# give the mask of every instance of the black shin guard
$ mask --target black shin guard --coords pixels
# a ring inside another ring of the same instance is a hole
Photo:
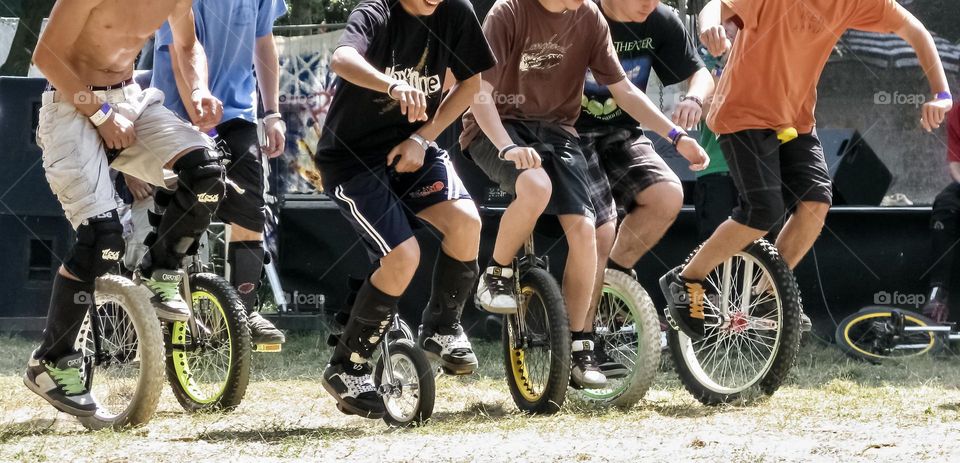
[[[262,241],[239,241],[229,243],[228,262],[230,269],[230,284],[236,288],[248,313],[255,310],[258,290],[263,268],[265,252]]]
[[[179,177],[177,189],[169,198],[169,202],[157,227],[155,240],[150,249],[150,268],[174,269],[179,267],[183,257],[209,225],[211,219],[225,193],[224,169],[215,154],[205,149],[197,149],[181,157],[172,167]]]
[[[358,293],[351,314],[343,333],[339,338],[330,361],[331,364],[344,364],[348,362],[359,364],[366,362],[378,346],[390,324],[391,316],[396,312],[398,304],[400,298],[388,295],[375,288],[368,278]]]
[[[54,280],[46,324],[43,334],[43,340],[35,355],[39,359],[56,360],[75,351],[75,343],[83,320],[94,299],[95,283],[78,281],[67,278],[57,273]]]
[[[479,270],[477,260],[466,262],[459,261],[440,251],[433,276],[431,298],[422,315],[422,322],[425,332],[434,332],[439,329],[451,327],[459,323],[465,303],[477,281]]]

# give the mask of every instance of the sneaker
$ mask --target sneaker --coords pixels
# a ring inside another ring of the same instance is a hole
[[[577,340],[572,343],[571,383],[575,388],[586,389],[593,389],[602,388],[607,385],[607,379],[601,371],[594,356],[594,345],[593,341],[587,340]]]
[[[704,308],[705,292],[701,282],[686,280],[679,275],[683,267],[678,266],[660,278],[659,283],[664,296],[667,302],[668,307],[665,313],[670,324],[681,331],[693,340],[700,340],[705,336],[704,323]]]
[[[457,324],[452,327],[439,329],[435,332],[431,333],[425,331],[423,325],[420,326],[417,344],[432,361],[439,361],[444,372],[451,375],[468,375],[473,373],[478,365],[478,360],[472,349],[472,346],[461,325]]]
[[[81,372],[85,360],[82,354],[78,352],[73,354],[65,356],[54,362],[37,359],[31,354],[23,381],[28,388],[62,412],[79,417],[87,417],[95,415],[97,408],[95,400],[87,388]]]
[[[383,418],[385,412],[383,400],[377,392],[369,364],[358,364],[346,361],[348,368],[340,364],[328,364],[323,374],[322,383],[325,390],[336,399],[338,409],[345,413],[373,419]]]
[[[285,341],[285,336],[275,325],[265,318],[261,316],[260,312],[252,311],[247,316],[247,320],[250,331],[253,344],[283,344]]]
[[[180,286],[182,278],[182,273],[175,270],[154,269],[151,273],[151,277],[148,278],[140,274],[136,280],[140,284],[150,290],[153,294],[151,301],[157,313],[158,318],[169,321],[187,321],[190,317],[190,312],[181,295]]]
[[[600,370],[607,379],[617,379],[626,377],[631,373],[626,365],[615,360],[606,353],[606,343],[602,342],[595,342],[593,351]]]
[[[801,310],[800,317],[800,324],[801,332],[807,333],[812,331],[812,321],[806,314],[806,313]]]
[[[514,270],[509,267],[489,266],[479,280],[476,296],[476,304],[486,311],[498,314],[516,314],[518,310],[517,298],[515,293]]]

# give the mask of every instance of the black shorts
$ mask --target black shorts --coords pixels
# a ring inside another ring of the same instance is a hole
[[[811,201],[832,204],[832,186],[822,147],[815,132],[801,135],[787,143],[781,144],[775,131],[770,129],[753,129],[717,136],[739,195],[739,203],[730,217],[738,223],[757,229],[769,231],[800,201]]]
[[[504,127],[515,144],[536,149],[543,159],[542,166],[552,183],[552,195],[544,213],[554,215],[580,215],[594,220],[596,216],[588,187],[589,183],[588,163],[579,145],[579,138],[556,124],[531,121],[509,121],[504,121]],[[493,182],[498,183],[502,190],[516,196],[515,184],[522,171],[517,169],[513,162],[499,159],[498,148],[481,132],[468,148],[467,154]]]
[[[261,162],[262,155],[258,135],[257,124],[237,118],[218,125],[216,129],[220,139],[226,146],[225,154],[227,158],[226,170],[228,181],[225,197],[217,209],[217,216],[225,223],[235,224],[252,231],[262,233],[265,225],[264,174]]]
[[[416,214],[434,205],[450,200],[470,199],[469,194],[457,174],[446,152],[432,147],[427,150],[423,165],[418,171],[399,175],[386,167],[360,174],[341,184],[324,186],[326,194],[338,205],[342,214],[362,238],[373,261],[386,256],[398,245],[412,237],[414,227],[420,225]]]

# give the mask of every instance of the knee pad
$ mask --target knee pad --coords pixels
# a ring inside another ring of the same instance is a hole
[[[77,230],[77,241],[64,263],[65,268],[83,281],[90,282],[109,271],[120,263],[125,251],[125,243],[123,237],[123,228],[116,210],[85,220]]]
[[[174,193],[167,208],[177,207],[189,214],[195,214],[208,220],[216,210],[226,193],[225,170],[216,154],[205,149],[198,149],[185,155],[174,164],[174,171],[179,177],[177,189]]]

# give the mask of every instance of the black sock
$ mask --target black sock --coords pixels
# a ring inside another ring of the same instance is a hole
[[[257,293],[262,274],[265,252],[262,241],[241,241],[229,243],[228,262],[230,266],[230,282],[237,290],[248,314],[256,308]]]
[[[349,362],[358,364],[367,360],[380,343],[383,334],[388,328],[392,316],[397,310],[400,297],[391,296],[377,289],[368,279],[359,290],[348,321],[330,360],[330,364],[345,364]],[[357,354],[357,358],[353,358],[353,354]]]
[[[583,331],[571,331],[571,337],[572,341],[592,340],[592,333],[588,333]]]
[[[441,251],[437,259],[432,283],[431,298],[422,315],[422,323],[426,332],[444,331],[440,334],[455,334],[452,328],[459,323],[465,303],[470,294],[471,289],[475,286],[479,270],[477,260],[463,262],[453,258]]]
[[[493,257],[491,257],[487,265],[489,267],[493,266],[494,267],[510,268],[512,267],[512,263],[505,264],[501,264],[496,261]]]
[[[606,267],[610,269],[619,271],[624,273],[629,274],[633,271],[633,269],[627,268],[620,265],[615,262],[612,258],[608,258]]]
[[[53,361],[75,352],[75,344],[83,320],[94,299],[95,283],[91,282],[81,282],[64,277],[58,272],[55,276],[42,344],[37,350],[35,358]]]

